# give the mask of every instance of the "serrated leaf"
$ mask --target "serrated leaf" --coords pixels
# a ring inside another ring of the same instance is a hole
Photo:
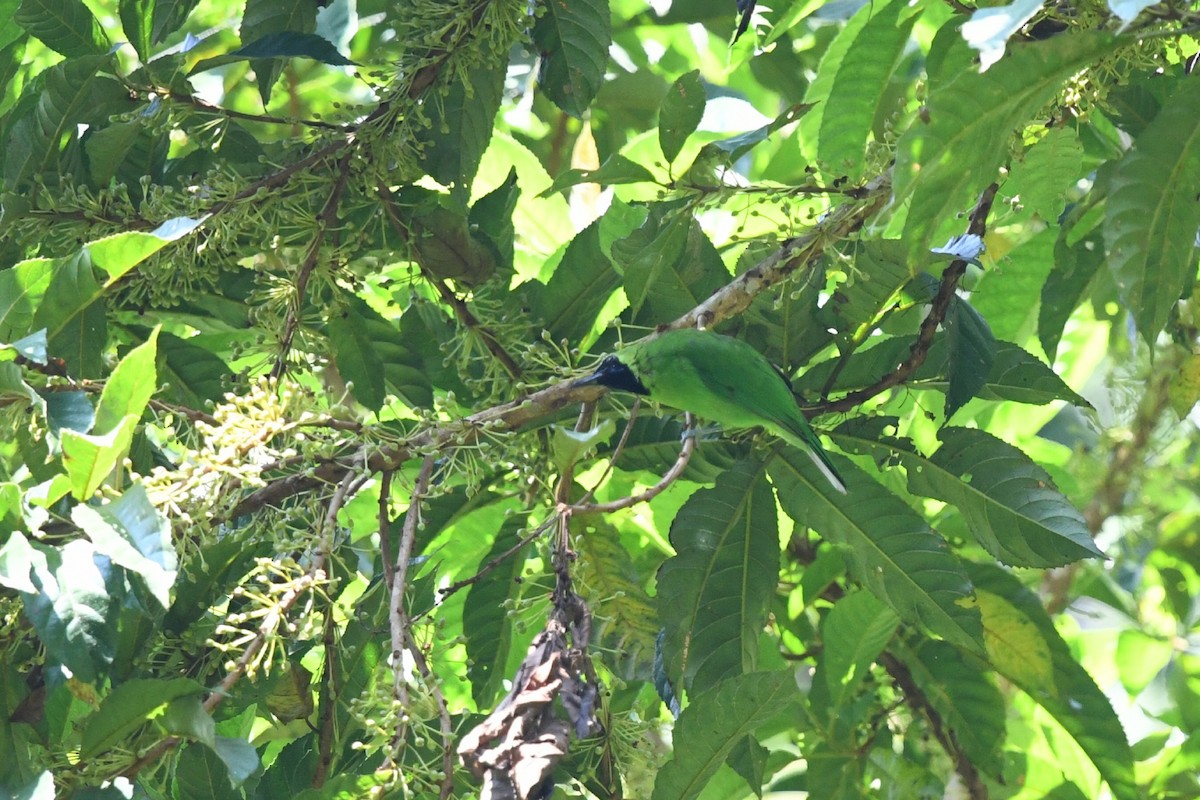
[[[758,797],[762,798],[762,789],[766,775],[767,763],[770,752],[765,748],[752,736],[745,736],[734,747],[727,758],[727,763],[746,783]],[[726,798],[731,796],[725,792],[722,796]]]
[[[658,203],[653,205],[641,227],[611,244],[612,259],[623,274],[625,293],[632,310],[632,322],[652,325],[659,320],[676,318],[693,308],[728,281],[729,274],[719,254],[688,210],[673,204]]]
[[[475,201],[469,212],[468,219],[472,232],[482,237],[493,250],[503,277],[510,277],[514,267],[514,251],[515,229],[513,217],[520,194],[516,169],[512,168],[504,182],[491,192]]]
[[[240,61],[253,60],[256,67],[267,63],[269,71],[278,72],[282,65],[272,63],[270,59],[280,59],[300,57],[335,66],[353,66],[357,63],[343,56],[331,42],[314,33],[301,33],[289,31],[281,31],[262,36],[229,53],[201,60],[188,72],[190,76]]]
[[[677,554],[663,563],[658,576],[659,617],[666,632],[663,647],[668,676],[676,681],[681,675],[690,692],[700,693],[732,676],[753,671],[757,663],[759,634],[766,620],[769,600],[778,580],[779,546],[775,505],[760,462],[742,462],[720,477],[713,488],[697,491],[675,515],[669,536]]]
[[[347,306],[327,327],[327,333],[339,372],[346,381],[355,399],[371,410],[377,412],[382,408],[386,397],[386,387],[383,360],[374,346],[366,318],[376,313],[358,297],[348,297]]]
[[[945,501],[959,509],[979,543],[992,555],[1008,565],[1043,568],[1061,566],[1084,558],[1105,557],[1094,545],[1082,515],[1054,486],[1048,474],[1018,449],[978,429],[944,428],[938,433],[943,445],[927,460],[909,461],[908,478],[911,492]]]
[[[97,712],[91,716],[82,736],[81,753],[82,758],[93,758],[117,744],[143,724],[165,712],[169,703],[177,698],[205,693],[204,686],[188,678],[163,679],[132,679],[117,686],[103,699]]]
[[[799,524],[809,526],[841,549],[851,567],[851,574],[907,622],[922,625],[959,646],[977,652],[982,651],[982,630],[971,583],[961,565],[945,543],[908,505],[870,478],[852,462],[842,456],[830,455],[846,481],[848,500],[833,500],[815,488],[821,485],[821,477],[803,454],[785,450],[771,462],[770,471],[782,508]]]
[[[1005,185],[1005,191],[1011,190],[1019,195],[1022,206],[1038,215],[1041,219],[1053,223],[1062,214],[1069,190],[1080,177],[1083,167],[1084,150],[1075,128],[1063,125],[1051,129],[1027,151],[1014,165],[1010,176]]]
[[[837,601],[822,622],[821,631],[822,649],[813,678],[814,685],[810,697],[814,710],[828,721],[837,716],[838,710],[852,698],[868,673],[871,666],[891,640],[900,623],[899,617],[870,592],[856,590]]]
[[[1048,275],[1054,267],[1054,246],[1058,233],[1055,229],[1047,228],[1019,245],[1002,258],[999,265],[988,272],[971,295],[971,304],[987,321],[997,339],[1013,342],[1026,340],[1036,325],[1040,296]]]
[[[577,341],[591,330],[599,313],[610,297],[620,286],[621,280],[608,257],[601,249],[600,230],[606,215],[577,234],[567,247],[554,273],[545,285],[533,283],[526,290],[532,313],[555,340]]]
[[[899,240],[872,239],[860,242],[853,252],[854,264],[848,280],[838,286],[824,307],[839,331],[855,341],[862,341],[884,311],[893,305],[898,294],[911,278],[906,260],[904,246]]]
[[[315,30],[317,5],[307,0],[248,0],[241,21],[239,35],[244,46],[262,39],[272,34],[290,33],[295,34],[312,34]],[[256,59],[252,64],[258,83],[259,93],[264,107],[268,104],[272,89],[283,65],[275,59]]]
[[[495,250],[472,232],[466,214],[458,210],[452,210],[437,202],[424,202],[415,208],[409,221],[411,233],[410,242],[415,251],[422,269],[436,278],[457,280],[469,286],[474,286],[490,278],[496,270]]]
[[[467,591],[463,606],[463,632],[467,657],[467,675],[471,683],[471,694],[479,708],[490,708],[501,686],[513,638],[512,624],[506,604],[513,591],[524,564],[524,559],[518,554],[473,584]],[[481,567],[513,547],[519,539],[523,521],[509,518],[498,530],[490,548],[478,562]]]
[[[13,18],[23,28],[52,49],[69,58],[105,54],[110,46],[102,27],[82,0],[23,0]]]
[[[170,590],[174,584],[178,569],[178,557],[172,542],[170,524],[151,504],[142,484],[137,483],[124,492],[118,499],[100,507],[78,505],[72,508],[71,518],[91,539],[98,553],[107,556],[115,563],[141,578],[165,611],[170,606]]]
[[[822,116],[817,151],[819,157],[833,175],[849,175],[856,178],[862,174],[865,161],[864,148],[869,139],[881,105],[890,100],[885,90],[903,56],[917,15],[909,14],[905,20],[899,19],[908,6],[896,0],[875,7],[870,19],[854,37],[839,64],[826,102],[829,108]]]
[[[130,416],[139,419],[157,388],[156,360],[158,329],[156,328],[145,342],[129,351],[119,362],[106,382],[97,407],[94,430],[97,435],[106,435],[119,426],[126,417]]]
[[[971,195],[993,180],[1007,155],[1010,138],[1026,124],[1027,120],[1060,91],[1063,79],[1110,50],[1113,38],[1107,34],[1090,32],[1058,36],[1051,41],[1023,44],[985,73],[965,70],[944,85],[934,87],[928,101],[928,124],[914,124],[898,143],[894,193],[897,202],[910,200],[903,238],[909,245],[910,260],[919,262],[937,228],[975,200]]]
[[[617,661],[608,661],[610,667],[620,666],[625,677],[643,676],[653,660],[660,628],[655,604],[642,585],[642,579],[630,554],[622,545],[618,531],[610,525],[594,523],[595,527],[577,540],[576,544],[580,557],[576,565],[582,583],[590,588],[599,599],[593,602],[593,639],[611,653]]]
[[[550,0],[542,4],[543,11],[532,29],[532,40],[542,58],[538,79],[539,88],[560,108],[575,117],[581,117],[597,94],[602,83],[612,37],[611,18],[607,0],[577,0],[567,3]]]
[[[1200,181],[1200,84],[1185,80],[1115,168],[1105,210],[1104,235],[1108,248],[1108,264],[1128,309],[1135,319],[1142,337],[1152,345],[1180,297],[1191,288],[1196,276],[1196,238],[1200,223],[1200,204],[1196,199],[1196,188]]]
[[[800,119],[812,108],[812,104],[796,104],[791,106],[770,123],[754,130],[728,138],[715,141],[703,146],[697,159],[697,163],[708,161],[730,164],[735,162],[779,129]]]
[[[45,551],[46,567],[34,569],[33,577],[39,591],[22,595],[25,614],[34,627],[49,656],[67,666],[78,680],[93,682],[111,662],[115,649],[117,615],[112,612],[113,601],[107,583],[107,559],[103,569],[91,543],[77,538],[58,549]]]
[[[1095,766],[1117,800],[1136,800],[1142,796],[1134,778],[1132,755],[1122,726],[1107,699],[1084,668],[1077,662],[1036,596],[1013,576],[994,566],[969,563],[968,568],[979,595],[989,659],[998,672],[1028,694],[1036,702],[1048,711],[1076,741]]]
[[[678,459],[684,427],[682,422],[674,418],[648,416],[642,413],[633,423],[633,428],[626,439],[620,458],[614,465],[618,470],[631,471],[645,470],[659,475]],[[724,440],[703,442],[693,453],[681,478],[692,482],[712,484],[736,463],[749,456],[750,446],[743,444],[734,444]],[[611,456],[611,450],[601,450],[605,454]]]
[[[955,297],[952,301],[942,325],[948,340],[947,378],[948,382],[945,411],[945,419],[949,420],[958,409],[975,396],[986,384],[996,357],[996,341],[986,321],[963,298]]]
[[[232,374],[230,367],[210,350],[169,333],[161,332],[158,339],[158,358],[155,369],[177,401],[190,408],[202,408],[207,401],[217,402],[224,396],[227,380]]]
[[[441,116],[431,119],[429,128],[420,132],[416,138],[422,147],[422,165],[428,174],[444,186],[453,186],[452,195],[464,205],[483,154],[491,138],[496,115],[502,99],[505,71],[502,63],[481,65],[469,71],[465,80],[452,84],[444,97],[439,97],[437,105]]]
[[[118,11],[124,33],[144,64],[148,62],[153,52],[153,23],[158,0],[119,0]]]
[[[1072,390],[1045,364],[1018,346],[1007,342],[996,342],[995,360],[979,394],[982,399],[1011,401],[1042,405],[1059,399],[1084,407],[1091,407],[1086,401]],[[908,357],[915,338],[905,336],[886,339],[873,347],[852,354],[830,385],[830,392],[854,391],[874,384]],[[943,338],[939,337],[930,349],[925,360],[907,384],[914,388],[945,389],[948,348]],[[794,391],[815,397],[828,381],[840,358],[817,363],[801,375],[794,383]]]
[[[672,759],[665,764],[656,777],[651,800],[689,800],[697,796],[739,743],[756,732],[764,723],[787,709],[799,694],[794,677],[790,671],[751,673],[730,678],[709,691],[696,696],[676,722],[673,737],[674,743]]]
[[[1106,252],[1100,231],[1093,231],[1073,246],[1068,246],[1065,236],[1059,236],[1055,246],[1054,265],[1043,286],[1038,321],[1038,335],[1044,351],[1053,359],[1067,321],[1072,313],[1089,293],[1096,274],[1106,261]]]
[[[81,126],[99,126],[115,114],[133,110],[136,106],[121,83],[103,72],[113,66],[109,55],[89,55],[68,60],[48,68],[26,86],[18,106],[12,113],[6,127],[4,174],[6,186],[13,191],[23,191],[36,176],[44,178],[57,175],[66,147],[76,147]]]
[[[138,419],[131,415],[121,420],[108,434],[101,436],[88,435],[65,429],[61,433],[64,466],[71,481],[72,495],[78,500],[88,500],[118,465],[120,465],[128,451]]]
[[[613,153],[595,170],[573,168],[561,173],[550,186],[537,196],[543,198],[548,197],[567,188],[584,183],[594,183],[605,187],[625,184],[654,182],[655,178],[651,172],[641,165],[618,153]]]
[[[966,657],[954,647],[942,641],[923,639],[912,647],[904,646],[895,651],[908,668],[921,693],[954,734],[956,743],[986,775],[997,777],[1001,774],[1006,715],[1005,700],[991,676],[976,659]]]
[[[660,147],[668,163],[675,161],[687,139],[697,128],[703,115],[706,102],[706,92],[698,70],[694,70],[679,77],[669,89],[660,107],[658,126],[658,136]]]

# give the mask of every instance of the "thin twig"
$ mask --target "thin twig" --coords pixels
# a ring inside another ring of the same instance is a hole
[[[568,506],[561,506],[560,511],[565,515],[581,515],[601,513],[610,513],[627,508],[642,502],[648,502],[661,493],[682,475],[688,464],[696,446],[696,436],[694,430],[695,421],[690,412],[685,414],[685,430],[682,448],[676,461],[655,485],[639,494],[604,503],[584,503]]]
[[[323,523],[323,530],[309,570],[299,578],[283,593],[273,609],[265,615],[256,635],[233,667],[207,697],[201,707],[210,715],[230,693],[233,688],[245,675],[271,637],[275,635],[287,614],[301,597],[324,580],[324,569],[331,550],[336,517],[348,498],[354,494],[370,476],[347,471],[330,501]],[[183,742],[182,737],[170,736],[157,743],[120,774],[132,780],[143,769]]]
[[[391,657],[394,692],[403,714],[407,714],[410,704],[409,690],[402,667],[403,654],[409,650],[410,624],[405,603],[408,571],[412,556],[420,514],[421,504],[430,484],[436,459],[430,454],[423,461],[414,486],[402,529],[400,541],[390,585],[389,619],[392,649]],[[407,723],[402,719],[393,738],[392,749],[385,764],[396,764],[407,732]]]
[[[925,361],[939,325],[943,322],[952,301],[955,297],[958,283],[967,268],[967,262],[958,258],[946,268],[929,312],[921,325],[916,339],[910,348],[910,354],[902,364],[871,386],[849,393],[838,400],[825,403],[819,407],[824,411],[847,411],[880,394],[906,381]],[[993,183],[983,192],[972,213],[968,232],[981,236],[986,232],[986,221],[998,189],[998,184]]]

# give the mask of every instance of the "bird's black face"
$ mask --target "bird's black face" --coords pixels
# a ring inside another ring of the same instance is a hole
[[[576,386],[593,385],[601,385],[612,389],[629,392],[641,395],[648,395],[649,391],[635,375],[629,367],[623,363],[614,355],[609,355],[602,360],[594,373],[576,382]]]

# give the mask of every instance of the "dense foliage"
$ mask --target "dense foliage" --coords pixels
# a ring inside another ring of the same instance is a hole
[[[956,0],[804,1],[464,0],[0,0],[0,792],[23,797],[521,797],[676,798],[807,797],[1183,798],[1200,796],[1200,522],[1194,405],[1200,397],[1197,231],[1200,227],[1200,80],[1192,75],[1200,13],[1188,2],[1026,0],[977,10]],[[663,326],[699,325],[745,339],[783,369],[850,488],[839,495],[801,453],[755,431],[684,431],[683,414],[570,382],[604,353]]]

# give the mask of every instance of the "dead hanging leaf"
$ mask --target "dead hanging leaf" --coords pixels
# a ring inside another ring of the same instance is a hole
[[[552,776],[554,768],[566,755],[571,731],[580,739],[597,734],[601,727],[595,716],[597,685],[586,651],[568,645],[568,627],[556,613],[533,641],[513,681],[513,688],[492,714],[460,741],[458,752],[465,765],[484,782],[480,800],[530,800],[546,797],[553,787]],[[573,638],[586,643],[588,637],[580,634],[589,627],[584,619]],[[560,717],[559,706],[567,719]]]

